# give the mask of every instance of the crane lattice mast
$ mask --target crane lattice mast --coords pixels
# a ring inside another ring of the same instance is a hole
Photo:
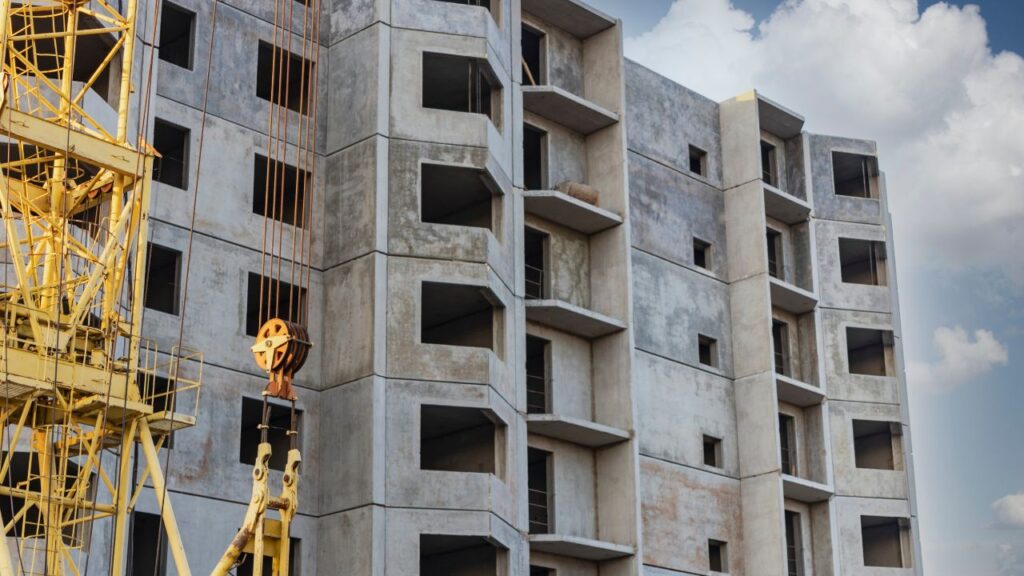
[[[113,546],[102,551],[111,574],[124,574],[128,518],[148,481],[158,501],[169,549],[179,575],[190,574],[157,452],[172,431],[195,424],[203,360],[198,353],[175,349],[162,353],[141,338],[152,165],[156,154],[129,130],[132,93],[149,94],[131,85],[135,57],[137,0],[113,3],[102,0],[1,0],[0,9],[3,97],[0,119],[0,209],[3,219],[4,280],[0,300],[3,341],[0,351],[0,414],[4,428],[0,465],[0,575],[79,575],[89,563],[90,541],[99,528],[110,530]],[[138,446],[146,463],[142,474],[133,474],[133,453]]]

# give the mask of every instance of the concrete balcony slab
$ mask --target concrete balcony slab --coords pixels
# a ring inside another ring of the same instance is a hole
[[[581,537],[552,534],[534,534],[529,537],[531,551],[541,552],[590,561],[602,561],[626,557],[635,554],[635,547]]]
[[[581,39],[586,39],[615,25],[615,20],[577,0],[522,0],[521,6],[523,11],[538,17]]]
[[[764,199],[766,215],[790,225],[804,222],[809,219],[812,210],[810,204],[771,185],[764,184]]]
[[[824,399],[824,391],[820,388],[797,380],[781,374],[775,374],[775,378],[779,400],[800,407],[806,407],[820,404]]]
[[[785,497],[807,503],[814,503],[826,501],[835,493],[832,487],[809,480],[784,474],[782,475],[783,489]]]
[[[543,86],[522,86],[523,108],[586,136],[619,122],[619,115],[556,86],[545,85]]]
[[[770,289],[772,305],[777,306],[794,314],[802,314],[812,311],[817,305],[818,300],[816,296],[808,291],[773,277],[770,280]]]
[[[629,440],[630,435],[627,431],[582,419],[552,414],[527,414],[527,426],[530,433],[566,441],[576,444],[593,448],[599,448]]]
[[[529,213],[577,231],[586,235],[592,235],[622,224],[622,217],[618,215],[558,191],[527,191],[523,193],[525,210]]]
[[[626,328],[625,324],[621,321],[587,309],[557,300],[527,300],[525,303],[526,319],[571,334],[588,339],[595,339],[619,332]]]

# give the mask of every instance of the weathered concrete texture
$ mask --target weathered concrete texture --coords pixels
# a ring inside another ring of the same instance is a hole
[[[556,86],[578,96],[585,97],[583,60],[584,44],[579,38],[548,23],[542,19],[528,14],[523,14],[522,22],[544,34],[541,67],[541,71],[532,71],[539,84]],[[525,79],[523,84],[529,84]]]
[[[396,28],[411,29],[448,34],[454,36],[469,36],[485,38],[492,47],[506,70],[510,70],[513,62],[510,51],[512,47],[511,32],[513,19],[504,15],[511,14],[512,0],[492,0],[492,9],[466,4],[439,2],[435,0],[391,0],[392,8],[391,25]]]
[[[724,196],[720,191],[687,173],[681,173],[638,154],[632,152],[629,157],[630,191],[630,206],[632,217],[632,246],[678,265],[683,266],[724,279],[726,275],[727,242],[724,223]],[[698,268],[694,263],[693,239],[698,239],[709,244],[707,268]]]
[[[389,99],[382,97],[389,85],[390,71],[388,60],[390,52],[391,28],[380,24],[367,28],[331,46],[326,53],[329,58],[329,69],[325,79],[328,86],[327,122],[331,129],[325,131],[326,153],[332,153],[342,150],[375,134],[388,135]]]
[[[732,345],[728,338],[731,324],[728,287],[711,278],[676,266],[667,266],[653,256],[634,250],[632,255],[635,290],[634,310],[636,321],[636,347],[642,350],[711,372],[728,376],[732,374]],[[718,366],[701,365],[698,358],[698,335],[704,335],[717,340]]]
[[[721,168],[722,147],[718,104],[632,61],[626,61],[626,89],[628,124],[628,146],[630,150],[640,154],[683,173],[689,173],[689,146],[693,145],[708,153],[708,173],[706,180],[713,186],[720,187],[722,179]]]
[[[865,567],[863,559],[863,541],[861,533],[861,516],[901,518],[908,522],[913,541],[917,539],[918,527],[916,519],[911,517],[908,502],[904,500],[871,499],[836,497],[837,521],[837,553],[844,575],[865,576],[879,576],[883,574],[895,576],[909,576],[922,574],[920,553],[915,545],[905,546],[904,553],[909,556],[910,563],[904,568],[891,568]]]
[[[893,302],[888,284],[876,286],[843,282],[839,246],[840,238],[873,241],[887,243],[886,229],[880,226],[848,223],[819,221],[815,228],[818,251],[818,262],[821,296],[821,305],[826,307],[886,313],[892,312]]]
[[[707,574],[708,558],[708,539],[728,542],[728,566],[730,574],[741,575],[746,574],[743,558],[739,552],[743,544],[740,487],[739,481],[721,476],[644,457],[641,461],[641,486],[643,497],[644,546],[644,562],[651,565],[696,574]]]
[[[374,250],[385,251],[387,230],[386,206],[387,192],[387,173],[380,168],[386,165],[388,157],[388,139],[380,137],[372,137],[330,156],[325,161],[326,177],[323,240],[324,247],[323,256],[324,266],[328,269],[367,254]]]
[[[876,376],[850,373],[847,349],[847,327],[862,328],[892,331],[894,328],[888,315],[852,311],[824,310],[822,314],[822,324],[825,349],[825,371],[829,395],[832,399],[892,404],[901,403],[899,379],[894,370],[888,376]],[[887,350],[887,364],[892,368],[895,351]]]
[[[908,491],[906,451],[900,435],[892,435],[893,470],[857,468],[854,447],[853,420],[876,421],[894,425],[901,433],[904,426],[898,406],[879,404],[853,403],[833,401],[830,405],[832,444],[836,491],[838,495],[877,498],[908,499]]]

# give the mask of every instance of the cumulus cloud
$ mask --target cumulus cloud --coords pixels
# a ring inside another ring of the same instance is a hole
[[[997,271],[1024,285],[1024,234],[1024,59],[1012,53],[993,54],[989,48],[985,22],[977,7],[934,4],[921,14],[916,0],[787,0],[761,24],[726,0],[676,0],[663,20],[648,32],[626,41],[627,56],[719,101],[753,88],[807,116],[809,130],[878,140],[895,219],[901,261],[927,264],[958,272],[969,270]]]
[[[1002,527],[1015,528],[1024,528],[1024,492],[1006,496],[996,501],[991,505],[996,518],[997,524]]]
[[[912,386],[920,390],[947,391],[981,377],[990,372],[994,367],[1007,364],[1009,360],[1008,350],[989,330],[975,330],[972,340],[966,331],[959,326],[954,328],[940,327],[934,331],[933,341],[940,354],[940,359],[934,363],[911,362],[908,367],[908,377]]]

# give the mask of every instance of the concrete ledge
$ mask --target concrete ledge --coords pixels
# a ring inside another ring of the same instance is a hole
[[[593,448],[598,448],[630,440],[630,435],[627,431],[582,419],[550,414],[527,414],[527,429],[531,433],[562,440]]]
[[[783,489],[785,497],[807,503],[815,503],[829,500],[829,498],[835,493],[831,487],[808,480],[784,474],[782,475],[783,483]]]
[[[545,85],[545,86],[522,86],[523,108],[586,136],[619,122],[619,115],[556,86]]]
[[[587,538],[549,534],[536,534],[529,537],[531,551],[542,552],[591,561],[599,561],[615,559],[635,555],[635,547],[595,540]]]
[[[806,407],[819,404],[824,400],[824,391],[817,387],[797,380],[781,374],[775,374],[775,378],[779,400],[801,407]]]
[[[801,314],[812,311],[816,306],[818,301],[816,296],[810,292],[798,287],[773,277],[770,277],[770,288],[772,305],[776,306],[795,314]]]
[[[527,191],[523,193],[525,210],[529,213],[577,231],[587,235],[592,235],[622,224],[622,218],[616,214],[575,198],[559,191]]]
[[[764,198],[766,215],[790,225],[807,221],[810,217],[811,207],[808,203],[773,186],[764,183]]]
[[[576,0],[522,0],[521,5],[522,10],[543,19],[581,39],[585,39],[614,26],[615,20],[596,10]]]
[[[626,329],[625,323],[615,319],[568,303],[556,300],[527,300],[525,303],[526,319],[571,334],[588,339],[597,339]]]

